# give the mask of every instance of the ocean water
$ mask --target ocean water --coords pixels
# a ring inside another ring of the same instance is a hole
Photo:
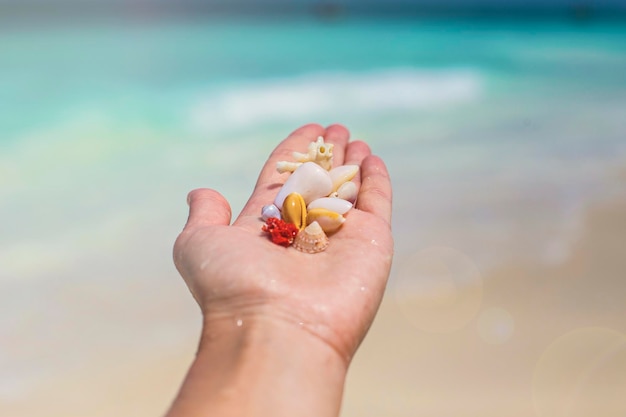
[[[288,133],[304,123],[343,123],[386,161],[392,174],[397,261],[433,245],[445,245],[466,254],[482,271],[513,259],[557,263],[565,259],[579,232],[584,211],[590,204],[622,193],[626,150],[626,26],[613,22],[481,20],[344,19],[325,21],[304,18],[293,20],[196,20],[133,24],[109,23],[0,30],[0,325],[0,404],[22,401],[38,388],[85,368],[94,358],[111,351],[139,351],[155,344],[164,350],[196,334],[199,322],[195,308],[171,262],[171,247],[186,218],[185,193],[198,186],[219,189],[231,202],[235,214],[244,205],[266,156]]]

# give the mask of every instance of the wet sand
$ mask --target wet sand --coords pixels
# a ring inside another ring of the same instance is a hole
[[[626,387],[626,240],[626,199],[596,206],[588,211],[583,232],[570,257],[561,265],[514,264],[486,273],[479,271],[461,254],[442,248],[431,249],[446,262],[425,265],[419,258],[415,264],[397,258],[394,274],[408,273],[402,265],[416,265],[417,273],[446,274],[439,269],[446,264],[465,276],[463,283],[436,279],[450,285],[429,290],[427,297],[408,297],[398,289],[398,279],[392,280],[377,318],[350,369],[342,413],[342,417],[467,416],[622,416],[626,414],[626,402],[621,394]],[[0,414],[8,416],[64,416],[73,415],[135,417],[163,415],[175,393],[193,356],[196,345],[195,336],[190,336],[171,345],[154,349],[121,349],[97,352],[89,363],[41,382],[40,388],[26,398],[15,397],[11,403],[0,405]],[[181,303],[188,307],[188,294],[180,294]]]

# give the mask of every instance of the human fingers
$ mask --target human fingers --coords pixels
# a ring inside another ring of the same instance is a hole
[[[327,127],[325,131],[324,138],[325,143],[329,143],[334,145],[333,150],[333,167],[344,165],[346,147],[348,146],[348,142],[350,138],[350,133],[348,129],[342,125],[338,124],[334,124]]]
[[[361,186],[358,195],[356,207],[361,210],[375,215],[383,219],[389,224],[391,220],[392,192],[390,178],[386,167],[382,159],[374,155],[369,155],[362,161],[361,168]]]
[[[230,223],[231,211],[229,204],[217,191],[209,189],[197,189],[190,192],[187,197],[187,202],[189,206],[189,214],[187,222],[183,230],[176,240],[173,253],[175,265],[183,277],[187,276],[186,271],[187,271],[184,254],[190,237],[194,235],[194,231],[202,227],[217,225],[227,225]]]
[[[344,165],[357,165],[360,167],[363,161],[367,156],[371,155],[371,151],[369,147],[366,142],[360,141],[354,141],[349,143],[346,150]],[[361,176],[359,172],[352,180],[356,185],[358,190],[361,183]]]
[[[272,203],[281,185],[285,182],[289,175],[286,172],[281,174],[277,172],[276,165],[278,161],[293,161],[293,152],[306,152],[308,145],[319,137],[324,135],[325,129],[321,126],[317,124],[309,124],[298,129],[293,132],[275,148],[262,169],[252,194],[236,221],[238,223],[245,219],[258,219],[260,215],[260,211],[263,206]]]

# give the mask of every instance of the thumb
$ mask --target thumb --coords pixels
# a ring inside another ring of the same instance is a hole
[[[228,203],[221,194],[214,190],[208,189],[195,189],[188,194],[187,198],[187,202],[189,206],[189,216],[186,225],[176,240],[173,253],[174,257],[174,264],[183,277],[187,276],[187,265],[185,251],[188,247],[189,238],[194,235],[193,230],[203,227],[217,225],[229,225],[231,217],[231,209]]]
[[[187,199],[190,208],[187,222],[185,226],[185,230],[189,230],[198,227],[214,225],[226,225],[230,224],[231,216],[231,209],[229,204],[223,196],[217,191],[210,189],[195,189],[188,194]]]

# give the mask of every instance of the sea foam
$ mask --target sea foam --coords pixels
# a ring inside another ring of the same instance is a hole
[[[479,99],[483,90],[483,78],[478,71],[467,69],[428,70],[405,68],[393,68],[364,73],[319,72],[288,78],[267,79],[254,82],[244,82],[227,88],[206,92],[190,110],[190,123],[196,129],[213,131],[225,125],[247,127],[270,122],[282,122],[302,119],[313,120],[351,116],[364,117],[374,114],[388,114],[392,112],[418,110],[424,111]]]

